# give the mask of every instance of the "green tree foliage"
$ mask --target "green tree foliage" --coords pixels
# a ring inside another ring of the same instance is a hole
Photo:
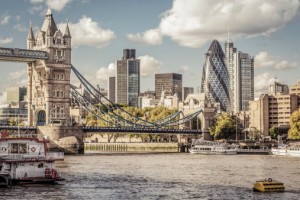
[[[169,109],[165,107],[144,108],[144,109],[136,107],[130,107],[122,105],[118,105],[123,108],[122,109],[131,114],[139,118],[143,119],[147,121],[154,122],[158,120],[162,119],[178,111],[177,109]],[[127,126],[129,125],[125,122],[118,122],[119,120],[111,116],[114,114],[105,107],[106,106],[100,105],[95,105],[99,107],[103,112],[108,113],[108,115],[104,114],[101,115],[101,117],[103,119],[97,118],[91,114],[90,114],[86,117],[85,122],[87,126],[100,126],[104,127],[109,126]],[[128,133],[129,137],[131,138],[135,137],[136,138],[141,138],[143,142],[144,141],[159,141],[160,137],[160,135],[154,134],[140,134]],[[114,113],[121,116],[125,119],[132,122],[136,122],[138,121],[134,117],[130,117],[129,115],[124,112],[119,110],[115,110]],[[110,143],[111,139],[115,140],[120,136],[117,134],[108,134],[109,141]],[[178,128],[176,127],[168,127],[171,128]],[[178,117],[175,119],[174,120],[178,119]],[[140,123],[142,123],[141,120]]]
[[[277,139],[278,131],[278,129],[274,126],[269,129],[269,133],[272,139]]]
[[[300,109],[295,111],[294,111],[290,118],[290,128],[288,132],[288,138],[291,139],[300,139]]]
[[[215,126],[211,127],[210,130],[209,130],[214,139],[235,139],[236,135],[236,122],[235,117],[225,112],[221,113],[216,117],[216,121]]]

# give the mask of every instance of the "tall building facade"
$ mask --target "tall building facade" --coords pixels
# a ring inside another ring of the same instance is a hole
[[[173,73],[164,73],[162,74],[155,74],[155,95],[157,99],[160,99],[163,91],[167,92],[166,96],[167,95],[177,95],[179,101],[182,101],[182,76],[181,74]]]
[[[189,94],[193,94],[194,92],[194,88],[192,87],[183,87],[183,101],[186,99]]]
[[[229,76],[229,87],[230,99],[231,111],[235,113],[242,111],[246,111],[249,107],[249,101],[252,101],[254,98],[254,58],[245,53],[239,51],[234,47],[234,43],[229,39],[229,32],[228,35],[228,39],[225,43],[225,62],[226,66]]]
[[[205,62],[203,68],[201,87],[201,93],[204,93],[211,102],[219,105],[221,111],[229,112],[231,111],[230,96],[229,76],[228,71],[226,67],[225,60],[225,56],[223,51],[218,41],[214,40],[210,46],[205,56]]]
[[[245,53],[239,51],[234,53],[234,74],[233,79],[234,77],[233,96],[232,100],[233,104],[233,110],[235,113],[248,110],[249,106],[249,101],[255,100],[254,99],[254,58]]]
[[[115,77],[109,77],[108,84],[108,99],[111,101],[115,103],[116,101],[116,97],[115,99],[116,93],[116,81]]]
[[[138,106],[138,98],[140,91],[140,60],[135,58],[135,49],[124,49],[123,51],[123,55],[122,59],[117,61],[116,80],[116,103],[125,104],[131,106]]]
[[[8,88],[6,92],[7,92],[7,103],[10,104],[14,102],[17,103],[21,101],[26,101],[27,89],[26,87],[10,87],[12,88]]]
[[[289,94],[289,86],[285,84],[280,83],[276,81],[271,85],[269,87],[269,94],[277,95],[284,94]],[[291,89],[291,93],[292,95],[292,91]]]
[[[236,52],[236,48],[235,48],[233,43],[229,38],[229,32],[228,35],[228,39],[225,43],[225,62],[228,73],[229,79],[229,91],[231,99],[230,103],[231,109],[232,110],[234,110],[234,91],[235,87],[234,74],[235,69],[234,56]]]
[[[28,64],[28,89],[27,93],[28,99],[28,113],[29,125],[46,125],[51,124],[64,125],[70,123],[70,83],[71,61],[71,36],[68,23],[65,28],[64,34],[58,29],[52,15],[50,7],[47,12],[42,26],[37,35],[33,34],[32,28],[30,25],[27,41],[27,49],[48,51],[49,59],[45,61],[38,61]]]

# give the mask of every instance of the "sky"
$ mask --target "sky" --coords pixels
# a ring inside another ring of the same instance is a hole
[[[41,28],[48,6],[52,9],[53,17],[60,30],[64,32],[66,23],[68,20],[72,39],[72,63],[90,82],[103,88],[107,88],[107,80],[109,76],[114,76],[116,61],[122,57],[123,49],[136,49],[136,57],[141,60],[141,92],[155,89],[154,73],[183,73],[183,87],[194,87],[195,92],[201,83],[202,71],[205,55],[211,42],[216,38],[224,49],[224,44],[228,37],[228,28],[230,39],[237,49],[254,57],[255,75],[255,97],[267,91],[268,86],[275,81],[294,86],[300,78],[300,47],[299,43],[300,29],[299,0],[162,0],[39,0],[2,0],[0,10],[0,47],[19,48],[26,48],[26,40],[30,23],[32,24],[35,33]],[[27,73],[26,64],[20,63],[0,62],[0,92],[5,91],[7,87],[27,86]],[[77,84],[78,80],[72,75],[71,82]],[[0,101],[5,97],[1,95]]]

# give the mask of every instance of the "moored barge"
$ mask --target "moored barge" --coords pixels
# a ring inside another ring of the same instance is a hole
[[[45,139],[41,139],[32,137],[16,137],[18,138],[10,137],[0,137],[0,186],[2,186],[19,183],[53,183],[64,180],[59,173],[55,167],[55,162],[60,160],[64,160],[64,152],[47,152],[47,142]]]

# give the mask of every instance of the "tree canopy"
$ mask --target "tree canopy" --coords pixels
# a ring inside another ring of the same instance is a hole
[[[226,113],[223,112],[216,116],[216,121],[215,125],[209,128],[210,133],[213,137],[215,139],[234,139],[236,136],[236,125],[237,127],[235,116],[233,116],[227,113]]]
[[[158,120],[162,119],[178,111],[177,109],[171,109],[164,107],[160,106],[152,108],[144,108],[144,109],[136,107],[129,107],[123,106],[123,108],[122,109],[129,113],[130,113],[135,116],[143,119],[150,122],[154,122]],[[106,108],[100,105],[99,104],[99,108],[104,110],[102,111],[109,114],[110,115],[102,115],[102,119],[97,119],[93,114],[88,114],[85,120],[85,124],[89,126],[104,126],[102,127],[109,126],[126,126],[126,123],[117,123],[118,119],[117,121],[115,118],[108,116],[113,114],[106,109]],[[129,137],[134,137],[143,139],[141,140],[144,141],[148,141],[146,140],[152,141],[156,141],[160,139],[160,135],[156,134],[140,134],[128,133]],[[114,112],[119,115],[128,120],[134,122],[136,122],[134,118],[135,117],[131,117],[127,114],[126,113],[119,110],[116,110],[112,112]],[[110,134],[109,137],[109,142],[111,138],[112,139],[116,140],[120,135],[121,134]],[[171,127],[174,128],[179,128],[177,127]],[[106,122],[105,120],[110,121]]]
[[[299,109],[295,111],[294,111],[290,118],[290,128],[288,132],[288,138],[291,139],[300,139],[300,109]]]

